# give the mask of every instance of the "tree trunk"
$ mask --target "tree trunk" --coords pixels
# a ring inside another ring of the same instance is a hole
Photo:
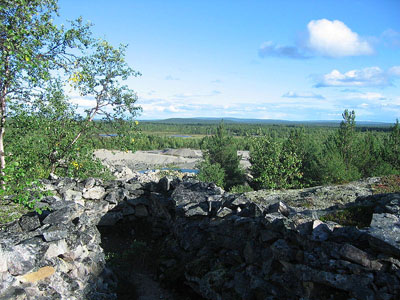
[[[6,164],[5,159],[4,138],[5,133],[6,113],[6,104],[5,93],[2,93],[0,100],[0,169],[2,178],[5,174],[4,171]],[[0,183],[3,190],[5,189],[5,183],[3,179],[2,179]]]

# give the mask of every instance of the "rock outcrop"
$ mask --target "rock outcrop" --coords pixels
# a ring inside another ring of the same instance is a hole
[[[54,194],[42,200],[41,205],[46,206],[43,215],[30,214],[2,227],[0,233],[0,300],[13,299],[117,299],[118,270],[107,263],[103,249],[107,247],[103,234],[109,234],[113,242],[129,239],[150,247],[157,245],[152,264],[159,281],[171,289],[183,283],[204,299],[338,299],[383,300],[400,299],[400,194],[372,195],[370,184],[376,180],[336,187],[324,187],[288,192],[264,192],[233,195],[225,192],[213,184],[202,183],[194,180],[164,177],[158,182],[141,183],[136,180],[104,182],[96,179],[81,181],[66,178],[45,182],[46,188]],[[365,228],[347,227],[331,222],[323,222],[316,218],[334,210],[353,205],[369,206],[371,225]]]

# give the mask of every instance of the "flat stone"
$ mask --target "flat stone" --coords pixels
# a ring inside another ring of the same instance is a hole
[[[55,271],[54,267],[50,266],[47,266],[40,268],[38,271],[26,274],[22,276],[22,280],[26,282],[33,283],[35,283],[39,281],[49,277],[55,273]]]
[[[370,267],[371,263],[371,262],[368,258],[368,257],[367,253],[349,244],[344,244],[340,249],[340,253],[342,257],[348,260],[366,267]]]
[[[223,218],[224,217],[230,214],[232,214],[233,211],[227,207],[222,207],[224,208],[220,208],[217,213],[217,217]]]
[[[200,205],[194,205],[196,206],[192,206],[188,209],[184,213],[186,217],[199,216],[204,216],[208,215],[208,212],[203,209]]]
[[[86,199],[100,200],[101,199],[105,196],[106,193],[104,187],[100,186],[96,186],[89,189],[88,189],[83,193],[83,197]]]
[[[82,199],[82,193],[78,191],[70,190],[66,190],[63,194],[63,199],[66,201],[78,201]]]

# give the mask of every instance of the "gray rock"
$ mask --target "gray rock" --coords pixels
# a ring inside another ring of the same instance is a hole
[[[88,190],[94,187],[96,183],[96,180],[93,178],[89,178],[87,179],[83,182],[84,184],[84,188]]]
[[[100,200],[101,199],[105,196],[106,193],[104,187],[100,186],[96,186],[94,187],[93,187],[84,191],[83,196],[86,199]]]
[[[290,211],[286,204],[284,204],[284,203],[280,201],[276,203],[269,206],[267,212],[269,213],[273,213],[278,212],[287,217],[289,216]]]
[[[385,214],[373,214],[371,224],[367,231],[369,234],[369,240],[371,247],[385,253],[392,254],[400,256],[400,217],[392,214],[383,213]]]
[[[232,210],[226,207],[223,207],[219,209],[216,215],[217,215],[217,217],[223,218],[228,215],[233,213]]]
[[[323,241],[327,240],[330,236],[332,232],[331,228],[325,223],[321,221],[317,220],[316,219],[313,223],[312,228],[313,226],[312,236],[312,240],[319,241]]]
[[[98,224],[100,226],[114,226],[118,221],[122,220],[123,216],[122,212],[118,211],[119,212],[109,212],[103,216],[100,220]]]
[[[48,247],[48,245],[45,245],[40,238],[33,238],[25,241],[17,245],[13,246],[12,251],[7,253],[7,262],[8,270],[11,275],[20,275],[24,274],[33,269],[36,263],[40,258],[40,256],[44,254]]]
[[[200,206],[202,205],[195,205],[187,207],[184,208],[185,212],[184,213],[186,217],[201,216],[207,216],[208,214],[208,210],[204,209],[205,208]]]
[[[66,201],[78,201],[82,199],[82,194],[81,192],[68,189],[63,194],[63,199]]]
[[[19,220],[19,224],[24,231],[31,231],[36,229],[40,227],[41,226],[40,221],[38,215],[34,214],[35,215],[26,215],[22,216]]]
[[[79,215],[79,212],[73,208],[69,207],[64,207],[60,209],[50,213],[43,221],[43,224],[57,224],[61,223],[64,224],[68,223],[74,219]]]
[[[66,238],[68,234],[69,228],[64,224],[54,224],[44,231],[43,234],[44,239],[48,242],[60,240]]]

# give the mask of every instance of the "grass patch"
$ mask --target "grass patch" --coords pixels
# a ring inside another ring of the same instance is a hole
[[[0,227],[4,224],[9,223],[18,219],[23,215],[33,210],[16,203],[11,202],[9,203],[4,203],[0,204]]]
[[[368,227],[370,224],[372,219],[372,215],[374,211],[374,206],[353,206],[345,209],[333,212],[320,217],[320,220],[324,222],[332,221],[344,226],[354,226],[359,228]]]

